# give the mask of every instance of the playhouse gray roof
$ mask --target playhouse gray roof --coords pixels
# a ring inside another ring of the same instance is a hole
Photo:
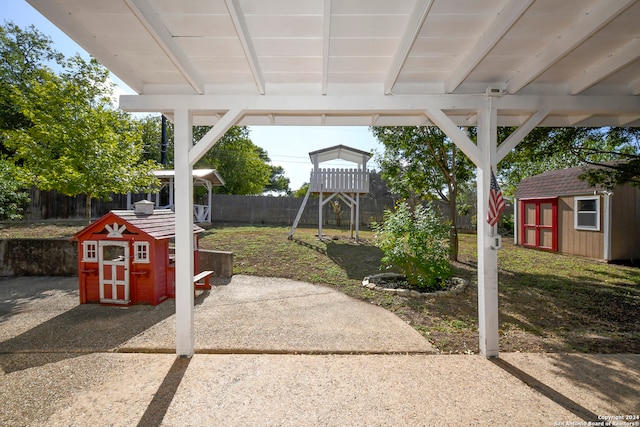
[[[165,239],[175,237],[175,216],[174,212],[168,209],[161,209],[159,210],[154,210],[152,214],[145,214],[136,212],[132,210],[113,210],[111,213],[126,221],[138,229],[156,239]],[[194,224],[192,232],[199,233],[205,230]]]
[[[516,191],[515,197],[519,199],[534,198],[541,198],[587,194],[593,194],[593,192],[605,189],[600,186],[593,187],[589,186],[587,182],[577,178],[585,171],[585,167],[575,167],[550,171],[527,178],[521,181]]]

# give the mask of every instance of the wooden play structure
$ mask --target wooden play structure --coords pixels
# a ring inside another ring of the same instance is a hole
[[[194,223],[211,223],[212,189],[215,186],[224,186],[225,182],[216,169],[196,169],[192,171],[194,189],[197,187],[204,187],[207,192],[207,204],[193,204]],[[174,210],[175,189],[174,188],[175,170],[158,170],[153,172],[155,176],[159,179],[161,184],[158,192],[154,194],[148,193],[145,199],[154,201],[155,205],[155,209],[167,209]],[[132,194],[129,193],[127,199],[127,209],[133,209]],[[168,197],[163,200],[164,190],[167,189]]]
[[[108,213],[73,236],[72,240],[78,241],[78,269],[80,304],[97,303],[122,305],[145,304],[157,305],[166,299],[175,296],[175,262],[170,243],[175,235],[175,214],[169,209],[154,210],[153,202],[144,200],[135,203],[134,210],[115,210]],[[212,271],[204,271],[194,277],[195,288],[210,289],[208,281]],[[193,225],[194,243],[193,255],[195,272],[199,272],[198,241],[197,233],[205,230]]]
[[[369,193],[369,173],[366,168],[366,164],[371,157],[370,153],[342,145],[331,147],[311,152],[309,156],[313,166],[311,173],[309,186],[288,236],[291,240],[303,212],[310,194],[316,194],[319,198],[318,223],[318,238],[322,240],[322,211],[324,206],[337,196],[350,207],[350,229],[352,238],[355,224],[355,239],[359,239],[359,209],[360,195]],[[357,164],[355,168],[348,169],[344,168],[320,168],[320,163],[340,159]]]

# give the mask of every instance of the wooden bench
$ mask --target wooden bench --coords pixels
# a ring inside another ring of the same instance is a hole
[[[211,275],[215,272],[211,271],[203,271],[194,276],[193,280],[194,284],[194,293],[196,289],[203,290],[210,290],[211,286],[209,282]]]

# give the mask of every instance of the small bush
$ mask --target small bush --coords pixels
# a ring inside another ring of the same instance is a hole
[[[404,273],[411,284],[423,289],[438,289],[444,287],[444,280],[451,276],[451,267],[448,259],[449,251],[449,224],[442,221],[437,212],[431,207],[418,206],[412,213],[407,203],[403,202],[397,205],[395,211],[386,210],[384,214],[384,221],[382,225],[374,224],[375,236],[375,245],[382,250],[384,255],[381,260],[383,269],[398,268]]]

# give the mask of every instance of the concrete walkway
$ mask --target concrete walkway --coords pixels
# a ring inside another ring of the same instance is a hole
[[[235,276],[229,285],[216,287],[196,300],[196,355],[190,359],[177,359],[172,352],[174,337],[173,301],[168,301],[156,307],[142,306],[124,308],[77,304],[76,278],[34,278],[0,279],[0,425],[224,426],[270,425],[325,426],[536,425],[587,425],[587,421],[608,421],[613,425],[640,425],[633,417],[640,414],[640,355],[503,354],[495,361],[475,355],[439,355],[415,330],[384,309],[347,297],[328,288],[285,280]]]

